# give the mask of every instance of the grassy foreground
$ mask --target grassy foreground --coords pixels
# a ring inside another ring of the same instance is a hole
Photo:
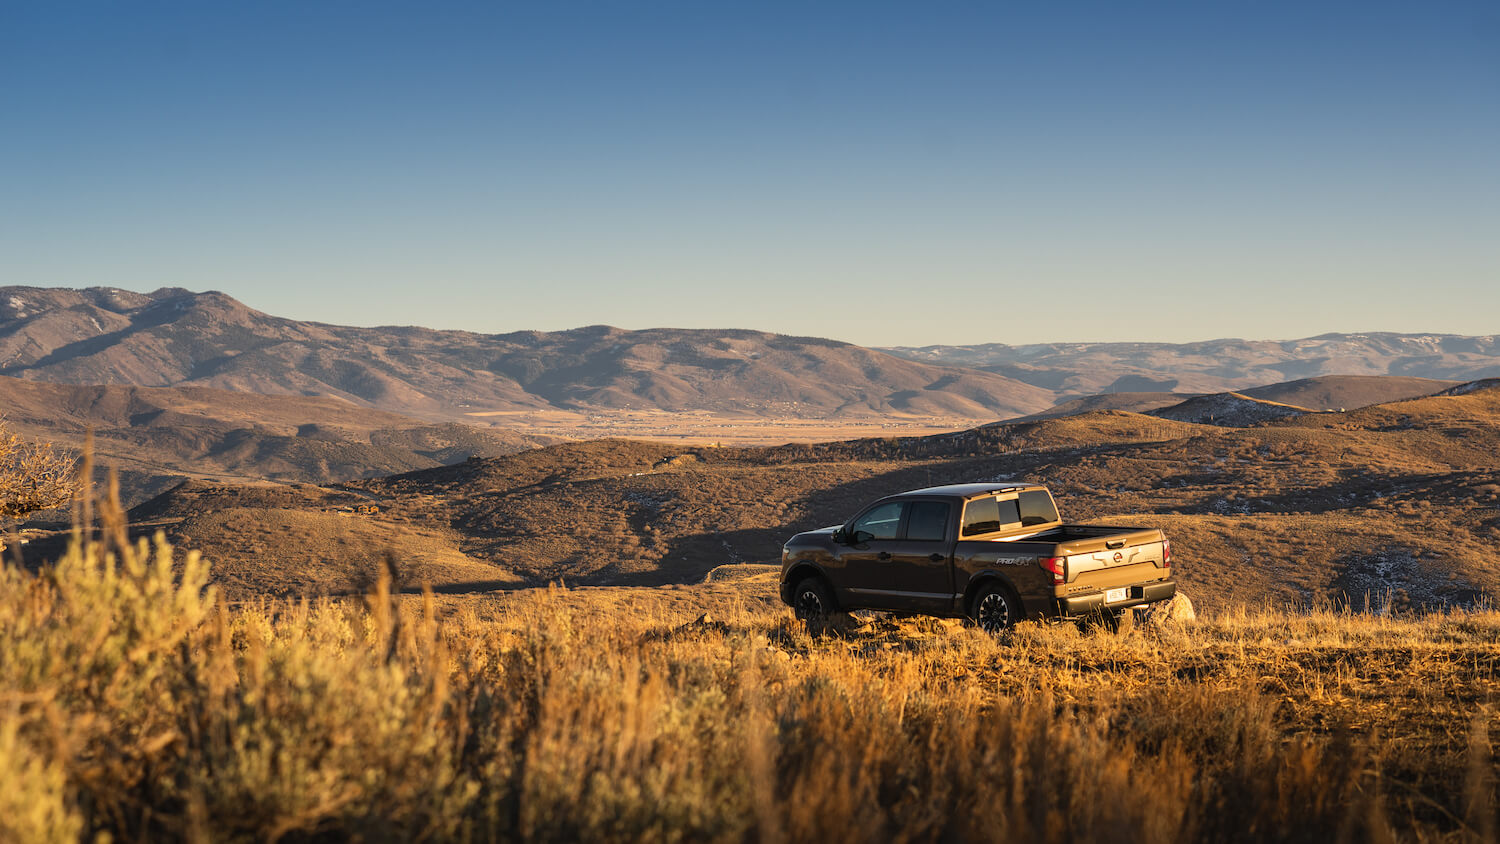
[[[224,606],[205,587],[207,569],[193,554],[175,561],[168,545],[82,544],[43,573],[0,570],[0,841],[74,841],[106,832],[116,840],[1000,840],[1029,841],[1494,840],[1496,825],[1494,730],[1500,613],[1397,619],[1332,614],[1226,616],[1189,627],[1143,628],[1122,636],[1031,626],[997,640],[953,622],[877,620],[843,637],[809,639],[769,597],[770,584],[753,580],[712,590],[558,589],[460,599],[393,598],[383,584],[365,601]]]

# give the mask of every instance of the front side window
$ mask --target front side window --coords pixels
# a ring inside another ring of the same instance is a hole
[[[918,541],[940,541],[945,539],[950,510],[950,506],[947,502],[933,501],[917,501],[910,504],[906,539]]]
[[[851,533],[868,532],[875,540],[896,540],[905,504],[902,502],[889,502],[877,506],[859,517],[852,526]]]

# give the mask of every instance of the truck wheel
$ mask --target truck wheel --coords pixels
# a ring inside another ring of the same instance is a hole
[[[976,624],[987,633],[996,634],[1013,626],[1020,618],[1019,606],[1009,590],[999,583],[993,583],[984,587],[976,597],[972,606],[972,617]]]
[[[1125,634],[1133,629],[1135,619],[1134,608],[1112,610],[1108,609],[1101,609],[1079,619],[1077,623],[1080,633],[1088,633],[1095,629],[1101,629],[1112,634]]]
[[[821,632],[826,626],[833,609],[833,604],[825,583],[818,576],[809,576],[798,582],[793,592],[793,608],[795,617],[806,624],[810,632]]]

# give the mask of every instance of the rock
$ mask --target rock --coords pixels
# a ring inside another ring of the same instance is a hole
[[[847,612],[832,612],[819,621],[808,621],[806,625],[809,633],[813,635],[831,634],[841,636],[852,633],[867,623],[865,621]]]
[[[681,625],[674,629],[680,633],[704,633],[711,632],[726,633],[730,632],[730,627],[726,622],[716,619],[708,612],[704,612],[694,620]]]
[[[1184,594],[1179,592],[1169,601],[1156,604],[1150,612],[1150,621],[1154,624],[1176,623],[1183,624],[1196,622],[1196,615],[1191,600]]]

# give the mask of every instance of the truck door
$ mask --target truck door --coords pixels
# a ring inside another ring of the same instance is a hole
[[[852,526],[852,532],[865,531],[875,537],[845,550],[844,555],[846,563],[844,580],[856,604],[872,608],[896,611],[938,613],[950,611],[954,603],[952,572],[950,563],[952,507],[949,502],[915,500],[885,503],[860,516]]]

